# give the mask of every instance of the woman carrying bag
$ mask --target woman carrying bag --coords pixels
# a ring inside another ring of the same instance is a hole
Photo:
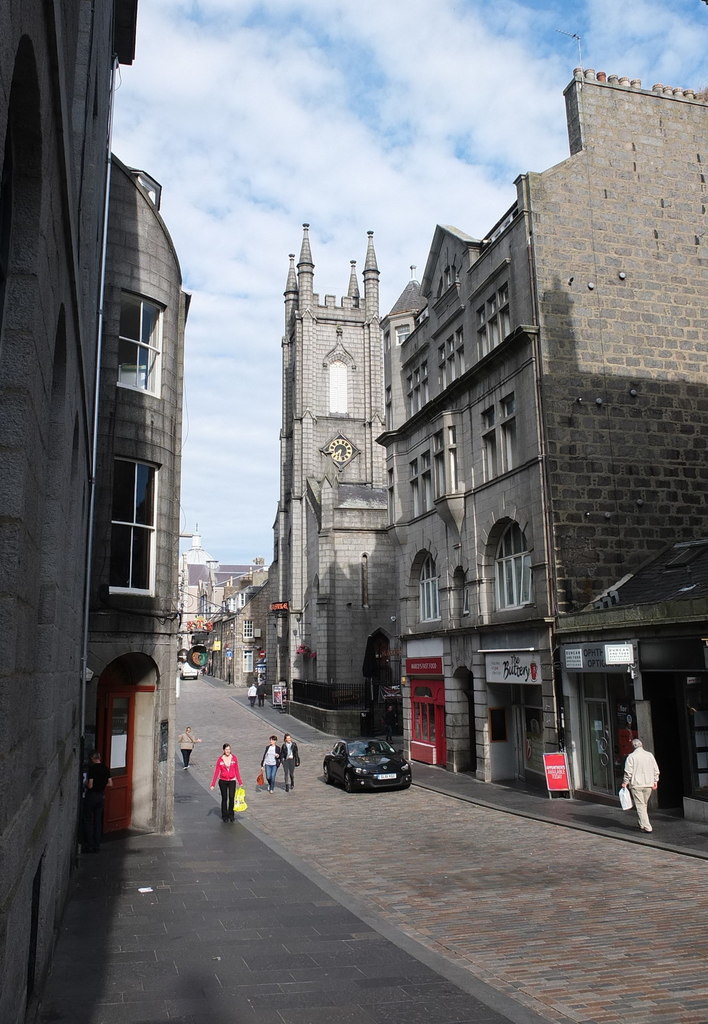
[[[222,754],[217,760],[210,789],[213,790],[218,780],[221,796],[221,815],[224,822],[235,822],[234,807],[237,781],[240,788],[243,786],[237,759],[232,753],[230,744],[224,743]]]

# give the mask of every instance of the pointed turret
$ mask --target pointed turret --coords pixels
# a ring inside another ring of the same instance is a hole
[[[312,304],[313,296],[314,262],[313,264],[309,238],[309,224],[305,223],[303,226],[303,237],[299,260],[297,266],[298,273],[299,291],[301,302],[301,306],[304,308]]]
[[[286,287],[284,294],[285,298],[285,317],[286,325],[288,324],[297,306],[298,296],[298,285],[297,276],[295,268],[295,254],[290,253],[289,258],[290,264],[287,278]]]
[[[373,241],[373,231],[368,231],[368,245],[363,276],[364,284],[365,309],[368,318],[379,316],[379,273]]]
[[[359,305],[360,295],[356,271],[356,260],[350,260],[350,274],[349,285],[347,294],[350,299],[351,297],[353,306],[358,308]]]

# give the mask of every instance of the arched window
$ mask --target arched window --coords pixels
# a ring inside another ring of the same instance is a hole
[[[438,580],[435,562],[431,555],[427,555],[422,565],[419,580],[419,593],[420,621],[432,621],[440,618]]]
[[[345,362],[341,360],[335,360],[329,364],[329,409],[330,413],[341,413],[346,414],[348,410],[347,393],[348,377],[347,366]]]
[[[531,603],[531,560],[524,533],[516,523],[512,523],[505,531],[499,543],[495,557],[496,579],[496,601],[498,609],[515,608]]]

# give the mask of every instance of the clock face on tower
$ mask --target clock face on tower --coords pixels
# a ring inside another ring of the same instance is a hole
[[[352,443],[343,436],[339,435],[334,438],[324,447],[323,451],[331,457],[335,464],[341,467],[345,465],[352,459],[355,452]]]

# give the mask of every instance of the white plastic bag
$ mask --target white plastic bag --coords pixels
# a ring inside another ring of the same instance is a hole
[[[632,798],[628,788],[622,786],[619,790],[619,799],[622,810],[630,810],[632,807]]]

